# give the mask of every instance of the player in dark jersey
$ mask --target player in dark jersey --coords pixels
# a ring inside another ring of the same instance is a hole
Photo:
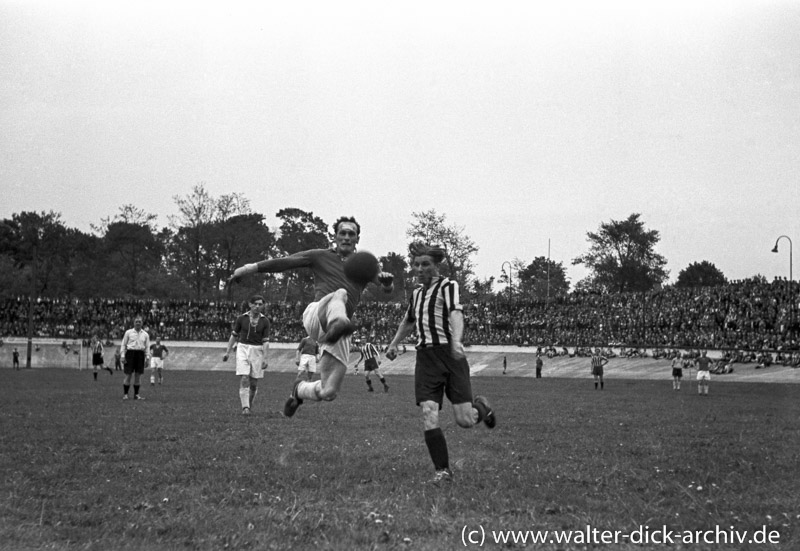
[[[164,360],[168,356],[169,352],[166,346],[161,343],[160,337],[156,337],[156,342],[150,346],[151,356],[150,361],[151,375],[150,380],[151,386],[155,385],[157,376],[159,386],[163,383],[163,376]]]
[[[355,365],[356,370],[361,361],[364,360],[364,367],[366,383],[369,392],[373,392],[371,377],[372,371],[376,374],[383,385],[385,394],[389,392],[389,387],[386,382],[385,378],[379,370],[380,360],[380,356],[379,352],[375,346],[369,342],[359,348],[361,356]]]
[[[707,396],[709,389],[711,365],[711,361],[707,356],[707,351],[704,350],[699,358],[694,361],[697,371],[698,394]]]
[[[420,285],[414,289],[407,311],[386,353],[386,357],[393,360],[397,357],[397,346],[416,329],[418,336],[415,375],[415,401],[422,409],[425,441],[435,470],[433,483],[438,485],[452,480],[446,439],[439,423],[439,413],[445,395],[450,400],[457,425],[468,429],[483,421],[490,429],[496,425],[495,415],[487,399],[478,395],[473,399],[470,377],[470,371],[462,343],[464,321],[457,281],[439,275],[439,266],[445,257],[444,249],[414,242],[409,248],[412,269]]]
[[[232,333],[229,339],[226,351],[223,357],[223,362],[227,361],[235,344],[236,346],[236,375],[240,377],[239,394],[243,415],[250,415],[252,406],[258,391],[258,380],[264,378],[264,371],[268,368],[269,338],[270,323],[263,312],[265,301],[261,295],[253,295],[248,301],[249,310],[237,317],[233,324]]]
[[[318,368],[321,379],[311,382],[300,376],[294,382],[290,397],[285,403],[283,412],[286,417],[292,417],[304,400],[321,401],[333,401],[342,386],[349,360],[351,335],[355,329],[350,320],[366,285],[354,282],[345,276],[343,266],[345,260],[356,251],[356,247],[360,239],[360,227],[354,218],[340,217],[333,226],[335,248],[306,250],[281,258],[269,259],[237,268],[227,284],[238,281],[243,276],[259,272],[273,273],[302,268],[310,268],[314,276],[315,301],[308,305],[303,314],[303,323],[307,334],[320,344],[321,354]],[[386,272],[380,272],[372,282],[382,287],[389,294],[393,288],[393,275]]]

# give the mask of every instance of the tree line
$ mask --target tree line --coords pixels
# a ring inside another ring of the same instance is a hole
[[[309,248],[328,248],[333,238],[331,223],[301,208],[283,208],[275,214],[281,225],[271,229],[265,222],[265,216],[252,210],[249,200],[239,192],[215,197],[200,183],[185,196],[173,196],[178,214],[170,217],[167,226],[156,225],[157,216],[127,203],[114,215],[103,219],[87,233],[67,226],[57,212],[19,212],[0,222],[0,296],[101,297],[208,300],[239,299],[253,292],[266,293],[272,300],[308,302],[313,296],[313,280],[310,271],[301,270],[249,278],[235,292],[222,286],[236,267],[259,259],[287,255]],[[431,210],[412,213],[406,233],[408,241],[422,240],[443,245],[448,253],[441,272],[458,280],[465,298],[480,301],[506,297],[546,300],[573,292],[647,292],[667,282],[666,259],[657,252],[660,232],[647,228],[638,213],[624,220],[601,223],[597,232],[587,232],[588,251],[571,262],[585,265],[591,274],[572,288],[563,263],[539,256],[528,262],[518,258],[504,265],[499,278],[475,278],[473,260],[479,248],[462,227],[448,222],[446,215]],[[405,250],[388,252],[379,258],[384,270],[394,273],[396,282],[393,299],[402,301],[413,282]],[[675,285],[687,287],[725,284],[725,276],[709,261],[695,262],[680,272]]]

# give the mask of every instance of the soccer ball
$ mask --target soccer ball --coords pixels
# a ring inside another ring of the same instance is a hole
[[[366,251],[360,251],[351,255],[344,263],[344,274],[351,280],[361,285],[365,285],[376,277],[380,271],[378,260],[374,255]]]

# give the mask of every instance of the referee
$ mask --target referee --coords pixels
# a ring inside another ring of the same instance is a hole
[[[148,333],[142,329],[142,318],[138,316],[134,319],[134,328],[127,330],[124,335],[121,344],[120,350],[124,375],[123,388],[124,392],[123,396],[123,400],[127,400],[132,378],[133,375],[134,400],[144,400],[139,394],[141,376],[144,372],[145,366],[149,359],[150,349],[150,339]]]

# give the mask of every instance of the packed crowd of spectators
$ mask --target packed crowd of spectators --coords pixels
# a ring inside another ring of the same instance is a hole
[[[781,279],[768,283],[754,279],[730,283],[722,286],[690,289],[669,287],[654,293],[622,293],[612,294],[574,293],[546,301],[494,299],[488,302],[466,302],[463,306],[465,317],[465,343],[475,345],[505,345],[551,347],[562,352],[568,347],[625,347],[631,351],[643,348],[668,349],[798,350],[797,332],[790,331],[791,299],[798,313],[798,283],[791,290],[788,281]],[[105,299],[86,300],[39,298],[33,307],[33,330],[35,336],[63,339],[86,338],[95,333],[105,340],[119,340],[136,316],[142,316],[147,329],[165,340],[224,341],[229,337],[232,321],[247,308],[239,303],[224,301]],[[354,318],[360,339],[380,343],[390,342],[404,314],[406,305],[392,302],[367,302],[360,305]],[[301,319],[305,305],[298,303],[269,303],[266,313],[271,321],[271,339],[276,342],[298,342],[304,334]],[[0,336],[27,336],[29,302],[26,297],[0,299]]]

